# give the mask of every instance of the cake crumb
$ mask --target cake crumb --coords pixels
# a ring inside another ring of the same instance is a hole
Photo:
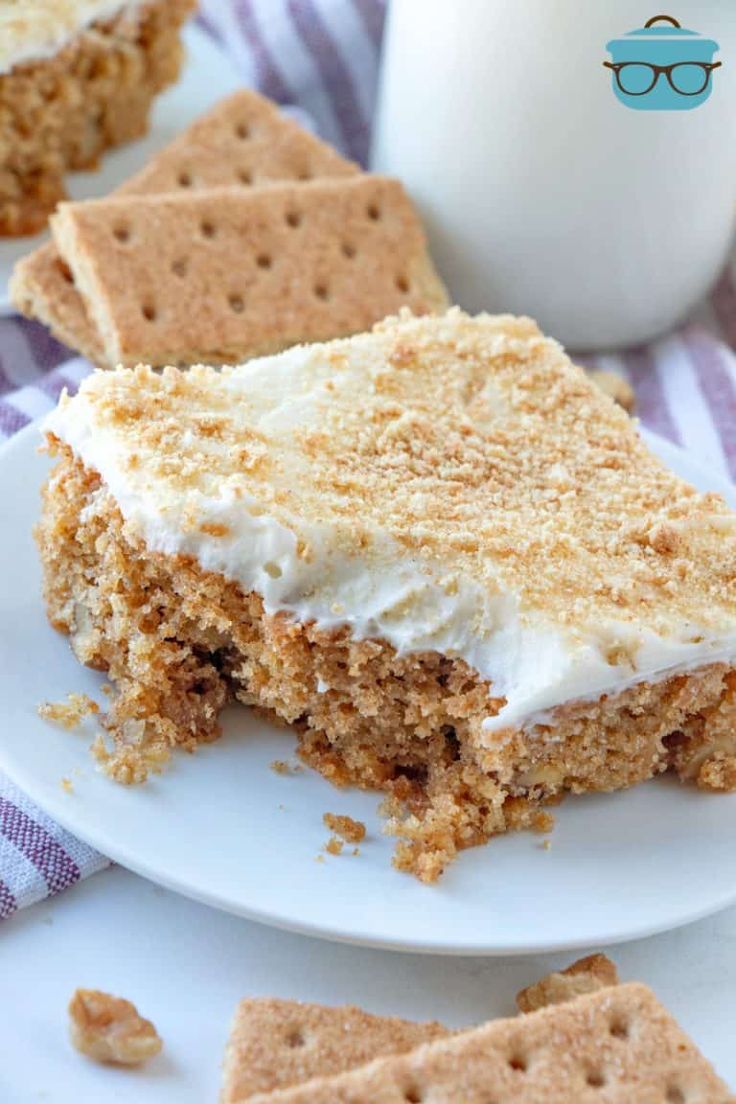
[[[68,730],[73,730],[79,727],[86,716],[99,714],[99,705],[86,694],[68,693],[66,702],[44,702],[38,708],[38,713],[41,718],[58,724]]]
[[[324,850],[328,853],[334,855],[338,855],[342,853],[344,845],[343,841],[333,834],[324,846]]]
[[[348,816],[339,815],[327,812],[323,816],[323,822],[332,832],[341,837],[345,842],[356,844],[364,840],[366,833],[366,828],[363,822],[355,820]]]
[[[301,773],[303,768],[300,764],[283,760],[273,760],[270,765],[270,769],[280,775],[288,775]]]
[[[325,862],[324,854],[320,853],[316,855],[315,860],[316,862],[323,863]]]
[[[73,1045],[81,1053],[100,1063],[132,1066],[141,1064],[160,1052],[162,1048],[162,1041],[152,1022],[140,1016],[135,1005],[129,1001],[97,990],[77,989],[69,1003],[70,1032]]]
[[[555,823],[554,816],[548,812],[544,811],[539,811],[533,817],[531,823],[532,830],[538,833],[543,834],[550,832],[553,828]]]
[[[90,747],[92,755],[104,773],[117,782],[124,785],[140,784],[146,781],[151,773],[160,773],[172,754],[169,748],[161,742],[154,742],[137,747],[133,746],[123,746],[109,751],[101,734],[98,734]]]
[[[616,965],[603,954],[592,954],[576,961],[560,972],[553,972],[543,977],[536,983],[522,990],[517,994],[516,1001],[519,1010],[525,1014],[553,1004],[558,1004],[605,987],[619,985],[619,979]]]
[[[61,786],[65,793],[70,794],[74,794],[74,789],[73,784],[71,779],[67,777],[62,777],[61,782]]]
[[[545,839],[541,845],[542,849],[547,852],[551,850],[552,846],[551,840]]]
[[[353,848],[352,853],[353,856],[359,856],[361,852],[360,853],[360,848],[356,846],[356,847]]]
[[[736,756],[717,751],[704,762],[699,771],[696,782],[699,788],[721,792],[736,792]]]

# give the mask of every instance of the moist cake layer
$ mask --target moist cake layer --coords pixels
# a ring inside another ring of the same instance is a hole
[[[432,882],[458,850],[480,843],[499,832],[531,825],[547,831],[552,819],[538,807],[568,791],[612,790],[642,781],[670,767],[706,789],[736,789],[736,670],[717,663],[691,673],[640,683],[616,695],[557,708],[546,725],[511,730],[488,746],[483,727],[493,689],[462,661],[432,651],[400,655],[385,640],[356,640],[344,627],[328,630],[265,611],[262,598],[184,555],[152,552],[126,521],[99,475],[76,460],[68,446],[52,445],[62,454],[44,493],[44,508],[37,534],[44,568],[46,605],[53,625],[68,634],[79,661],[105,672],[117,690],[105,722],[115,739],[112,755],[98,743],[97,752],[108,774],[123,783],[141,781],[165,762],[174,746],[190,749],[219,735],[218,713],[230,699],[256,706],[274,719],[294,725],[302,757],[333,783],[385,790],[390,829],[402,838],[394,863]]]
[[[153,552],[185,555],[260,597],[265,614],[388,644],[398,657],[431,653],[462,662],[487,687],[480,741],[492,749],[507,731],[550,721],[547,712],[572,701],[587,701],[714,664],[730,665],[736,652],[736,518],[717,494],[702,495],[667,470],[644,446],[628,416],[594,388],[579,369],[530,320],[451,313],[439,318],[390,320],[358,338],[298,348],[236,368],[97,373],[53,414],[47,426],[103,483],[125,520],[126,530]]]

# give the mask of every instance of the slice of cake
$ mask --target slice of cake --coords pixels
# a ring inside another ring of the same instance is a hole
[[[495,1104],[502,1101],[529,1104],[734,1104],[735,1098],[689,1038],[645,985],[628,984],[606,989],[514,1019],[492,1021],[474,1030],[421,1046],[407,1054],[379,1058],[363,1067],[332,1077],[320,1077],[291,1088],[251,1097],[253,1104],[395,1104],[425,1101],[430,1104]]]
[[[467,316],[455,309],[442,316],[394,318],[355,338],[297,348],[235,368],[96,373],[50,417],[47,432],[59,462],[46,487],[39,536],[50,621],[69,636],[80,661],[106,671],[119,690],[108,722],[118,741],[107,768],[123,782],[138,779],[171,748],[217,737],[219,710],[233,698],[294,724],[303,758],[334,782],[385,790],[393,830],[402,836],[396,864],[432,881],[458,850],[539,818],[539,807],[565,793],[620,789],[669,769],[710,789],[736,789],[736,517],[717,494],[699,494],[647,451],[629,418],[527,318]]]
[[[179,28],[195,6],[195,0],[143,0],[137,3],[112,0],[22,0],[0,4],[0,236],[26,235],[40,230],[64,191],[63,176],[66,171],[95,168],[100,155],[107,149],[145,134],[152,98],[178,78],[182,56]]]

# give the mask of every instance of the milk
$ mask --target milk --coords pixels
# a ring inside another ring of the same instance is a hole
[[[719,42],[722,67],[712,74],[712,96],[693,110],[660,111],[630,110],[613,95],[610,71],[603,67],[608,41],[642,25],[659,10],[637,0],[391,0],[373,152],[373,168],[401,177],[426,219],[433,254],[455,300],[468,309],[531,314],[545,330],[573,349],[606,349],[644,341],[669,329],[708,291],[726,258],[733,232],[736,207],[736,0],[679,1],[673,14],[685,26]]]

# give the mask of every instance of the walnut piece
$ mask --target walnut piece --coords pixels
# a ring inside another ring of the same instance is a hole
[[[162,1041],[151,1021],[141,1017],[133,1004],[126,1000],[97,990],[77,989],[69,1004],[71,1040],[76,1049],[97,1062],[125,1065],[139,1065],[159,1053],[162,1048]]]
[[[521,1012],[528,1013],[555,1004],[559,1004],[576,997],[605,987],[618,985],[619,981],[616,965],[603,954],[593,954],[576,961],[561,972],[553,972],[543,977],[536,983],[522,990],[517,994],[516,1003]]]

